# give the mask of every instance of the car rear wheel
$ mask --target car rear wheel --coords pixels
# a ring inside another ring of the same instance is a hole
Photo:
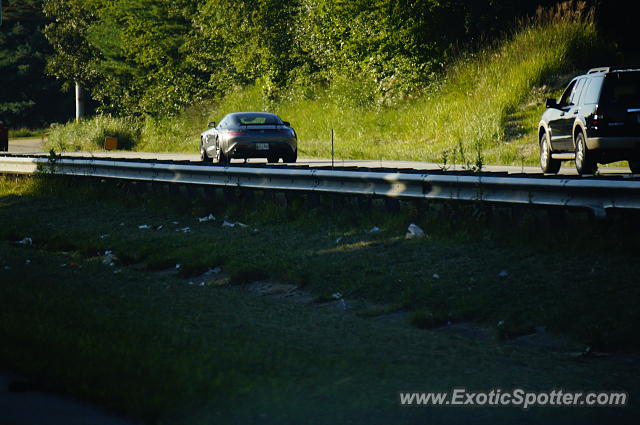
[[[561,161],[557,159],[553,159],[551,152],[549,137],[546,131],[540,139],[540,162],[541,168],[544,173],[557,174],[559,170],[561,165]]]
[[[584,136],[581,131],[577,136],[575,141],[576,145],[575,159],[576,169],[580,175],[587,174],[594,174],[597,170],[597,164],[595,156],[593,152],[588,150]]]
[[[217,145],[216,148],[216,163],[220,164],[225,165],[229,164],[229,159],[224,153],[219,145]]]
[[[206,163],[210,163],[213,162],[213,159],[208,156],[204,147],[204,145],[201,141],[200,153],[202,162]]]
[[[295,163],[297,160],[297,150],[285,155],[283,158],[283,162],[288,163]]]

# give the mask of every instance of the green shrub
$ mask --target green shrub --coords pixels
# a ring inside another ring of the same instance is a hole
[[[106,115],[98,115],[91,118],[75,122],[70,122],[63,126],[52,126],[48,139],[45,145],[46,150],[52,149],[57,152],[66,151],[90,151],[103,149],[104,145],[105,137],[116,137],[118,140],[118,149],[124,150],[131,149],[139,142],[141,131],[141,125],[139,120],[129,117],[118,118]]]

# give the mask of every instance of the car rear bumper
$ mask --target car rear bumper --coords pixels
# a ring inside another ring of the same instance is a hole
[[[257,149],[257,143],[251,142],[242,142],[232,143],[227,150],[226,155],[231,158],[265,158],[273,156],[282,156],[289,155],[297,150],[296,142],[288,141],[271,141],[269,142],[262,142],[262,144],[268,143],[268,149]]]
[[[635,136],[633,137],[591,137],[587,138],[587,147],[591,150],[611,149],[620,150],[640,150],[640,136]]]

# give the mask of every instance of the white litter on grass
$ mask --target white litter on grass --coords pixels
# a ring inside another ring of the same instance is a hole
[[[208,216],[198,218],[198,221],[201,222],[205,222],[215,220],[215,216],[213,214],[209,214]]]
[[[337,239],[336,237],[335,243],[338,244],[342,241],[343,238],[342,237],[338,237]]]
[[[343,296],[342,295],[340,292],[336,292],[332,294],[331,297],[337,300],[342,299]]]
[[[104,239],[110,237],[110,235],[108,234],[103,234],[99,236],[100,239]]]
[[[502,270],[498,273],[498,277],[507,277],[509,274],[507,270]]]
[[[25,245],[32,245],[33,242],[31,237],[25,237],[25,238],[17,242],[18,244]]]
[[[148,229],[151,227],[147,224],[142,224],[144,225],[140,225],[139,224],[138,229]]]
[[[424,237],[425,235],[424,231],[417,225],[413,223],[411,223],[408,227],[407,232],[405,236],[405,239],[409,239],[418,238]]]
[[[113,266],[115,263],[116,258],[111,250],[105,250],[103,257],[102,262],[105,265]]]
[[[177,221],[172,221],[171,223],[174,225],[178,225],[180,223]]]
[[[344,299],[345,298],[341,298],[340,300],[341,304],[341,307],[343,311],[346,311],[350,309],[350,307]]]
[[[190,232],[191,228],[187,226],[182,228],[176,229],[176,231],[186,233]]]
[[[233,228],[237,226],[243,228],[245,228],[249,226],[245,224],[240,222],[231,222],[224,220],[222,226],[223,227],[228,227]]]
[[[375,226],[370,229],[365,231],[365,233],[369,234],[373,234],[382,232],[382,231],[379,227]]]
[[[175,265],[175,269],[180,269],[181,267],[181,263],[180,265],[179,263]]]
[[[438,273],[434,273],[432,276],[433,279],[440,279],[440,275]]]

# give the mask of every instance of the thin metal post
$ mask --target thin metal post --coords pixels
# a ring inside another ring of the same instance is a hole
[[[84,116],[84,102],[82,89],[79,83],[75,82],[75,116],[77,122]]]
[[[334,168],[334,131],[332,127],[331,132],[331,163],[332,171]]]

